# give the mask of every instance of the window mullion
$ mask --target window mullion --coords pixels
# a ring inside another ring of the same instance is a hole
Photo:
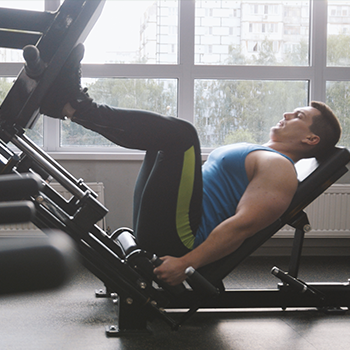
[[[48,152],[53,151],[58,151],[60,146],[60,120],[52,118],[46,117],[44,117],[43,122],[43,149]]]
[[[178,88],[178,113],[179,117],[193,122],[194,118],[194,76],[193,78],[194,62],[195,28],[195,0],[180,0],[179,3],[179,64],[181,68],[179,77]]]
[[[1,62],[0,67],[0,76],[3,77],[16,77],[19,73],[23,67],[23,63],[11,62]]]
[[[59,133],[60,125],[59,120],[46,117],[43,117],[43,149],[46,151],[57,151],[59,148]],[[45,0],[45,11],[55,11],[59,8],[60,4],[60,0]]]
[[[313,72],[313,78],[310,82],[310,100],[318,100],[325,101],[326,85],[324,74],[326,69],[327,59],[327,0],[312,0],[311,5],[311,38],[310,47],[311,65]]]
[[[59,8],[60,4],[60,0],[45,0],[45,11],[55,11]]]

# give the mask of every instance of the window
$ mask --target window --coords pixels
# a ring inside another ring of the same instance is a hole
[[[45,5],[44,0],[0,0],[0,5],[2,8],[6,8],[21,9],[27,10],[44,11]]]
[[[82,84],[88,88],[89,94],[97,103],[101,103],[122,108],[135,108],[153,111],[164,115],[177,116],[177,80],[165,79],[123,79],[103,78],[101,79],[83,79]],[[61,147],[77,147],[82,148],[93,147],[114,147],[115,145],[101,136],[78,125],[67,120],[61,123]]]
[[[45,5],[44,0],[0,0],[0,7],[5,8],[22,9],[27,10],[44,11]],[[0,62],[24,62],[21,50],[7,49],[1,49],[0,54]],[[1,28],[1,23],[0,26]]]
[[[268,140],[270,127],[275,124],[281,119],[284,112],[293,110],[299,106],[306,106],[308,99],[308,81],[285,81],[251,80],[228,80],[224,79],[218,80],[196,79],[195,84],[195,118],[194,123],[198,132],[203,147],[212,148],[222,145],[237,142],[250,142],[262,144]]]
[[[37,121],[33,128],[31,130],[27,130],[26,133],[31,139],[34,142],[39,146],[43,146],[43,119],[41,116]],[[0,76],[0,103],[2,103],[8,92],[11,88],[14,80],[15,80],[15,77],[7,78],[1,78]]]
[[[342,7],[339,6],[345,2],[343,1],[329,0],[328,4],[329,4],[328,18],[327,29],[327,63],[329,66],[348,67],[350,66],[350,17],[348,16],[344,16],[340,17]],[[335,3],[339,5],[335,11],[334,7]],[[343,13],[347,10],[343,7]],[[347,8],[350,10],[350,3]]]
[[[196,42],[195,50],[196,54],[195,64],[228,65],[233,65],[239,56],[239,65],[243,62],[247,65],[263,65],[304,66],[308,65],[309,59],[308,55],[310,16],[310,1],[290,1],[286,2],[276,1],[279,5],[274,5],[273,11],[271,5],[258,5],[259,1],[248,0],[220,2],[216,1],[201,1],[197,0],[195,7],[196,24],[195,28]],[[274,51],[272,43],[275,40],[292,45],[299,45],[298,55],[293,52]],[[222,10],[210,18],[201,18],[202,9],[210,6]],[[206,52],[205,45],[217,45],[216,40],[221,47],[221,53],[218,49],[215,56],[211,55],[206,56],[198,53]],[[205,33],[206,27],[221,28],[221,37],[206,38]],[[240,16],[234,21],[228,17],[231,10],[239,10]],[[227,27],[234,28],[233,23],[236,29],[235,35],[227,36],[223,29]],[[252,49],[250,42],[258,43],[261,51]],[[306,18],[301,17],[302,10],[308,14]],[[278,7],[285,7],[279,16]],[[273,38],[268,33],[274,33]],[[235,55],[231,54],[233,47]],[[259,55],[254,54],[259,51]]]
[[[174,54],[171,49],[172,44],[177,46],[178,8],[178,1],[170,0],[147,1],[143,0],[123,1],[114,1],[108,0],[105,4],[103,11],[98,21],[93,28],[85,42],[86,52],[83,63],[115,63],[170,64],[176,64],[178,58],[176,49]]]
[[[350,81],[328,81],[326,85],[326,102],[332,109],[336,114],[340,120],[342,127],[342,137],[341,144],[346,147],[350,148],[350,117],[349,119],[350,111]]]
[[[259,0],[220,1],[216,0],[142,0],[138,1],[106,0],[104,11],[85,42],[86,54],[83,63],[83,85],[88,87],[90,95],[100,102],[122,107],[144,108],[186,119],[194,123],[198,129],[204,150],[224,143],[242,140],[261,142],[267,139],[269,127],[280,120],[284,111],[306,104],[311,100],[327,101],[338,113],[343,125],[342,145],[350,146],[350,114],[347,109],[350,104],[348,93],[350,78],[350,4],[343,0],[316,0],[294,1],[271,0],[263,3]],[[83,152],[126,152],[108,142],[100,136],[91,134],[75,125],[45,117],[40,119],[34,129],[29,131],[32,138],[50,152],[78,153]],[[10,55],[0,48],[0,100],[4,95],[22,66],[21,51]],[[21,1],[23,8],[40,11],[44,9],[55,10],[60,2],[56,0]],[[9,7],[19,6],[20,1],[7,1]],[[0,8],[6,2],[0,0]],[[34,2],[39,8],[32,7]]]

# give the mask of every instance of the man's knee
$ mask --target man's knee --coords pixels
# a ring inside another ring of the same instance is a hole
[[[174,122],[177,124],[178,128],[178,132],[181,139],[182,140],[187,143],[197,146],[199,146],[199,139],[197,131],[193,124],[185,120],[177,118],[173,118],[176,120]]]

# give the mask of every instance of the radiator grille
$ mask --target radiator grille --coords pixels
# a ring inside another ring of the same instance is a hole
[[[34,225],[31,223],[14,223],[16,224],[0,225],[0,237],[12,236],[11,237],[18,235],[23,236],[42,235],[41,231]],[[104,187],[103,183],[86,183],[87,186],[98,195],[97,199],[104,205]],[[72,196],[70,192],[68,191],[58,183],[51,183],[52,188],[62,195],[65,199],[69,200]],[[97,224],[103,229],[105,229],[105,218],[104,218]]]
[[[305,209],[309,219],[312,230],[306,234],[306,237],[323,238],[350,238],[350,185],[342,184],[334,184]],[[292,237],[294,233],[294,229],[288,226],[284,226],[274,237],[280,238],[284,237],[288,238]]]

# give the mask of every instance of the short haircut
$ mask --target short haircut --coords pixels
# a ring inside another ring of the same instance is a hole
[[[332,150],[339,140],[341,135],[341,126],[338,119],[333,112],[329,106],[322,102],[316,101],[311,101],[310,106],[318,110],[320,113],[313,117],[313,122],[309,129],[315,134],[320,137],[320,142],[316,146],[313,151],[313,156],[320,159],[326,156]]]

